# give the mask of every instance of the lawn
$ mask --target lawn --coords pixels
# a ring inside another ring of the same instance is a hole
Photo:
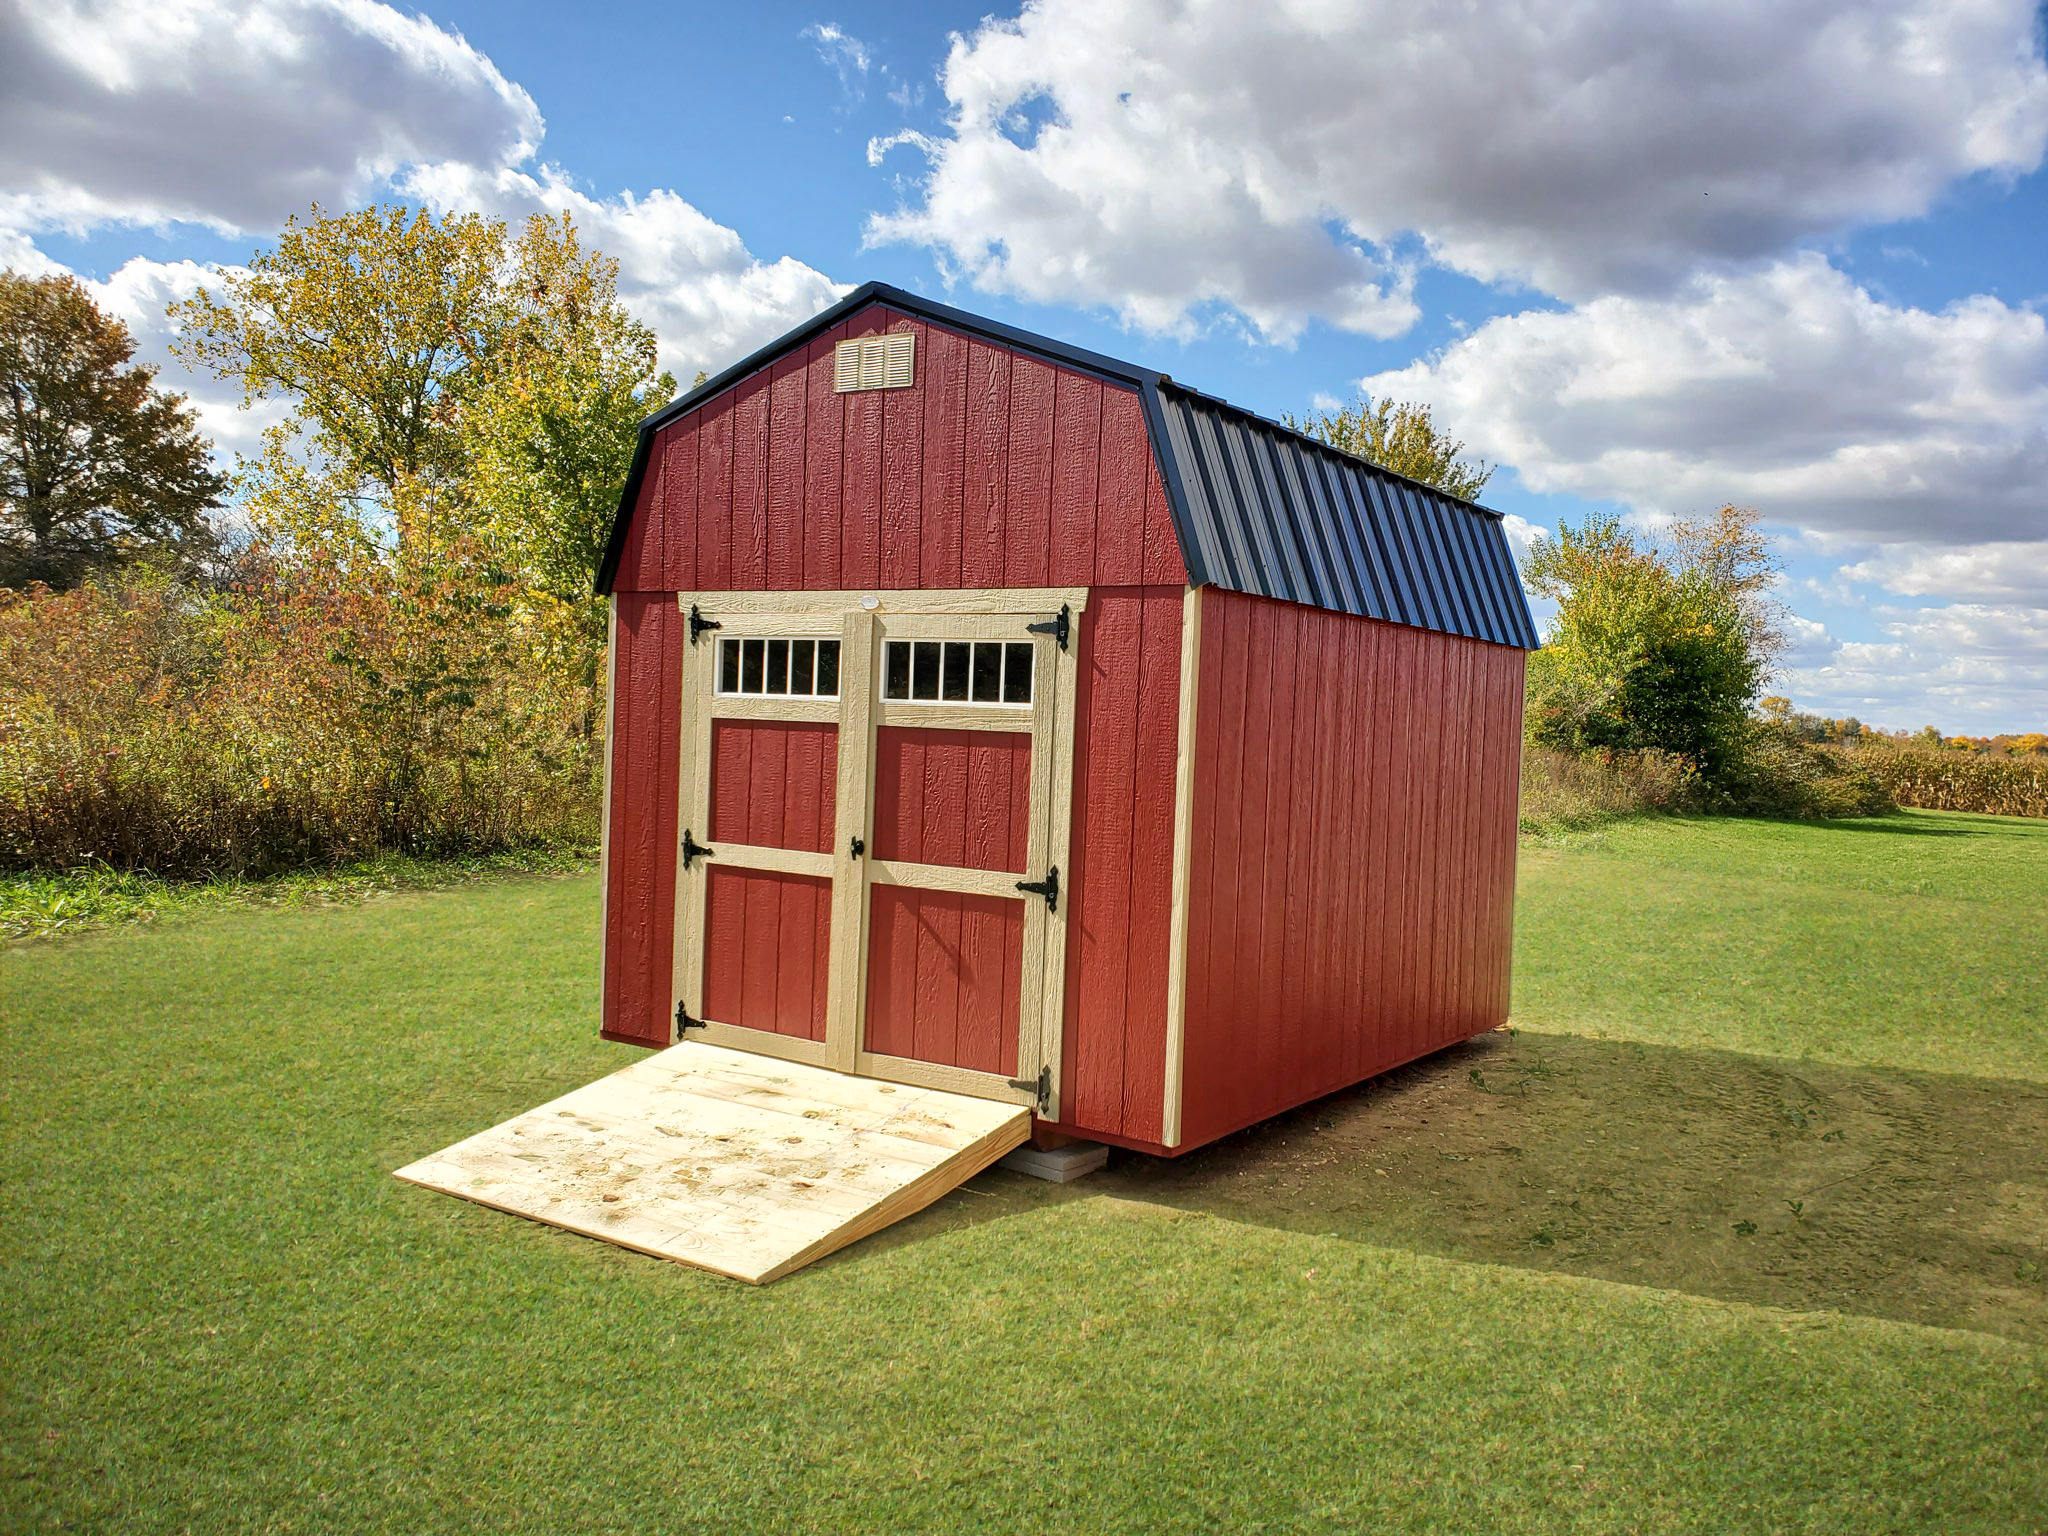
[[[633,1058],[594,1039],[593,880],[525,876],[323,909],[217,911],[0,950],[0,1348],[0,1528],[124,1531],[1321,1531],[2040,1531],[2048,1519],[2048,1047],[2041,992],[2048,825],[1920,814],[1845,828],[1702,821],[1630,824],[1525,851],[1515,1029],[1168,1164],[1130,1157],[1067,1189],[988,1174],[915,1219],[774,1287],[756,1291],[399,1184],[388,1169]]]

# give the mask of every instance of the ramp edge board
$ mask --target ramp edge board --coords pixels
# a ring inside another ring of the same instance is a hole
[[[767,1284],[922,1209],[1027,1141],[1031,1116],[1027,1109],[953,1093],[853,1076],[694,1041],[671,1047],[394,1171],[402,1181],[644,1253],[754,1284]]]

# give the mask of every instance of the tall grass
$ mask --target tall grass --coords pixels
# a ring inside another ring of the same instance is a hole
[[[520,633],[486,581],[462,579],[322,581],[320,572],[266,573],[236,593],[203,593],[154,576],[64,593],[0,593],[0,869],[64,871],[86,865],[178,877],[245,877],[384,854],[459,855],[594,837],[599,761],[591,698],[520,653]]]
[[[1537,834],[1581,830],[1630,816],[1695,809],[1701,805],[1706,790],[1696,771],[1680,757],[1659,752],[1576,754],[1529,742],[1524,749],[1521,771],[1520,827],[1524,832]]]

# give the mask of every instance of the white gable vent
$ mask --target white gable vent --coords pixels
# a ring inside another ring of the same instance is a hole
[[[834,360],[834,392],[846,392],[907,387],[913,383],[915,334],[909,330],[842,341],[836,345]]]

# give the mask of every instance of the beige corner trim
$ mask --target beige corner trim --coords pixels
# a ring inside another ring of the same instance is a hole
[[[1161,1142],[1170,1149],[1181,1144],[1185,1015],[1190,913],[1190,872],[1201,635],[1202,587],[1190,587],[1185,591],[1182,627],[1170,915],[1169,968],[1167,980],[1165,1074]]]

